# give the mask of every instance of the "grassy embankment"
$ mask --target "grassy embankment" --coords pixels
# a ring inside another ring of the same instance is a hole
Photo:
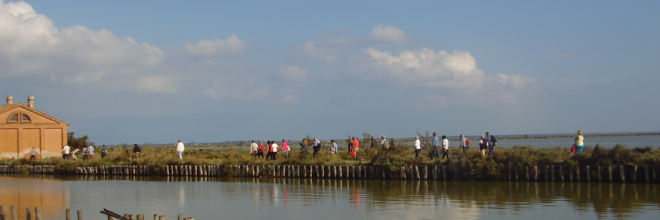
[[[143,146],[141,155],[139,159],[131,159],[132,147],[122,146],[108,148],[108,158],[100,158],[100,149],[96,148],[96,158],[89,160],[65,160],[58,158],[38,159],[34,161],[23,159],[16,159],[0,160],[0,164],[12,164],[55,165],[60,169],[69,169],[76,167],[123,165],[151,165],[157,170],[163,170],[166,165],[220,164],[237,165],[367,165],[385,166],[395,171],[403,166],[416,165],[444,165],[459,166],[467,169],[472,179],[494,179],[501,178],[502,173],[510,166],[517,167],[555,165],[571,169],[579,165],[602,166],[617,165],[660,166],[660,150],[648,147],[630,149],[622,145],[606,148],[599,146],[587,146],[583,153],[574,154],[569,152],[568,148],[557,147],[551,148],[535,148],[531,146],[516,146],[510,149],[496,148],[492,157],[482,156],[476,143],[465,153],[454,146],[450,148],[450,154],[451,160],[443,159],[430,160],[428,156],[430,152],[431,144],[428,135],[422,135],[422,151],[419,158],[415,159],[413,148],[405,142],[409,140],[392,141],[390,152],[385,154],[379,149],[371,149],[368,145],[369,135],[365,133],[362,142],[362,146],[359,150],[357,159],[348,156],[346,148],[340,148],[338,156],[328,155],[329,143],[324,143],[320,158],[312,158],[311,151],[306,154],[302,153],[297,143],[289,143],[293,148],[288,159],[283,157],[282,152],[278,153],[278,160],[267,160],[260,158],[253,158],[243,146],[197,146],[197,150],[188,148],[185,152],[183,160],[178,159],[174,147],[165,147]]]

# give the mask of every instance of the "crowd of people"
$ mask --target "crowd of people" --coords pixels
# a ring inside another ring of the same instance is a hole
[[[277,160],[277,153],[281,151],[283,156],[288,160],[291,148],[284,138],[279,145],[274,141],[268,140],[265,145],[260,140],[258,145],[255,140],[252,140],[249,150],[251,155],[256,158],[264,158],[265,153],[265,160]],[[443,159],[449,159],[449,142],[445,134],[440,138],[435,131],[431,139],[431,151],[429,156],[432,161],[434,158]],[[480,136],[479,141],[479,150],[483,156],[493,156],[494,148],[497,144],[497,139],[487,131],[484,135]],[[320,157],[320,152],[322,148],[322,142],[318,139],[314,137],[311,141],[304,137],[300,143],[301,152],[307,154],[310,145],[313,151],[312,157],[316,158]],[[390,150],[390,144],[385,135],[382,135],[380,141],[372,136],[368,139],[370,148],[377,154],[380,148],[386,155]],[[357,158],[360,145],[360,141],[357,137],[352,137],[347,140],[347,153],[353,158]],[[571,152],[575,153],[579,153],[583,152],[584,146],[584,138],[582,130],[578,130],[571,148]],[[77,160],[76,154],[80,149],[73,150],[67,145],[62,148],[62,157],[66,160],[72,158]],[[469,148],[472,141],[461,134],[459,137],[459,150],[466,152]],[[82,147],[83,159],[94,159],[94,146]],[[419,137],[415,137],[413,146],[416,160],[418,158],[422,149],[421,145],[421,141]],[[328,155],[339,155],[339,148],[335,140],[331,140]],[[180,139],[176,146],[176,151],[179,159],[183,159],[183,154],[186,148]],[[140,147],[134,143],[132,158],[138,160],[142,152]],[[101,158],[107,158],[107,147],[103,145],[101,151]],[[35,159],[36,151],[33,146],[31,154],[31,159]]]

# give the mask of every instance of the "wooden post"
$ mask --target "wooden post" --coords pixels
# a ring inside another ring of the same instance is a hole
[[[534,180],[537,181],[538,179],[538,167],[536,166],[533,167],[534,173]]]
[[[167,216],[159,216],[159,220],[167,220]]]
[[[181,215],[178,215],[177,220],[182,220],[182,219]]]
[[[446,178],[447,174],[446,176],[447,173],[446,170],[446,166],[442,166],[443,181],[444,180],[448,179]]]
[[[637,172],[638,167],[636,166],[635,165],[633,169],[632,180],[634,182],[636,182]]]
[[[586,165],[586,175],[587,181],[590,181],[591,177],[590,179],[591,174],[590,171],[590,166],[588,165]]]
[[[12,205],[11,208],[12,215],[11,213],[12,218],[10,219],[14,220],[18,220],[18,213],[17,206]]]
[[[426,180],[427,178],[428,180],[428,166],[423,166],[423,170],[422,168],[423,175],[422,178]]]
[[[622,182],[625,182],[625,173],[624,166],[622,165],[618,168],[620,168],[620,177]]]
[[[599,182],[602,181],[602,177],[601,173],[602,171],[601,166],[598,166],[597,170],[598,174],[597,177]]]
[[[555,179],[554,165],[551,165],[550,167],[551,177],[551,181],[554,181]]]
[[[7,206],[5,205],[0,205],[0,215],[1,213],[0,217],[2,217],[1,219],[3,220],[8,217],[8,213]]]
[[[78,220],[83,220],[83,215],[82,210],[77,210],[77,214]]]
[[[137,216],[137,220],[146,220],[144,218],[144,214],[138,214]]]
[[[26,219],[29,220],[33,220],[33,214],[32,210],[34,210],[30,207],[28,207],[27,210]]]
[[[608,166],[608,173],[609,181],[612,182],[613,180],[612,166]]]
[[[526,180],[529,181],[530,181],[529,170],[529,166],[526,166],[525,168],[525,172]]]
[[[71,220],[71,211],[70,209],[66,209],[65,212],[65,219],[67,220]]]
[[[154,214],[154,220],[159,220],[158,217],[158,215],[156,214]]]
[[[645,166],[645,180],[646,182],[650,182],[649,177],[649,166]]]
[[[40,206],[39,206],[35,208],[35,220],[42,220],[42,210]]]
[[[545,176],[544,180],[547,181],[549,180],[549,166],[545,166]]]
[[[563,181],[564,181],[563,168],[563,166],[559,166],[559,170],[560,180]]]

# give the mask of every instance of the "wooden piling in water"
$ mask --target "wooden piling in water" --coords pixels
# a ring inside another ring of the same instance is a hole
[[[602,182],[602,173],[601,175],[602,170],[601,166],[598,166],[597,169],[597,177],[599,182]]]
[[[620,165],[619,167],[620,173],[619,171],[620,177],[622,182],[625,182],[626,176],[625,178],[625,173],[624,166]]]
[[[632,178],[632,182],[636,182],[637,178],[637,171],[638,167],[636,166],[634,166],[633,169]]]
[[[18,220],[18,211],[17,206],[13,205],[11,207],[11,219],[14,220]]]
[[[591,181],[591,177],[590,166],[588,165],[586,165],[586,177],[587,181]]]
[[[42,209],[39,205],[38,207],[35,207],[35,220],[42,220]]]
[[[608,173],[609,181],[611,182],[613,181],[613,177],[612,166],[608,166]]]
[[[77,210],[77,214],[78,220],[83,220],[83,214],[82,210]]]

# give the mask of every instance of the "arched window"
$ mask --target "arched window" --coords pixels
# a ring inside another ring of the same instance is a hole
[[[31,120],[29,116],[25,114],[22,114],[22,122],[31,122]]]
[[[18,114],[14,114],[10,116],[8,122],[18,122]]]

